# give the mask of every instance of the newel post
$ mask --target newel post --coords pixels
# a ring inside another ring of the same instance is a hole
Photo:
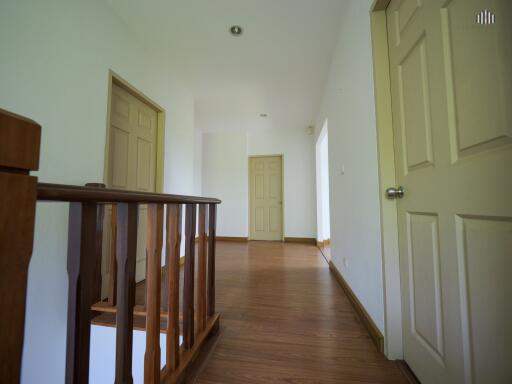
[[[29,261],[32,255],[37,194],[37,178],[28,175],[30,170],[38,170],[41,128],[37,123],[0,109],[0,309],[0,383],[20,383],[20,376],[25,320],[26,291]]]

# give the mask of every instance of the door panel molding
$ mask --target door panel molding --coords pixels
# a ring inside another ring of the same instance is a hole
[[[463,342],[465,377],[466,382],[506,382],[512,375],[512,367],[506,372],[498,372],[496,365],[509,366],[508,361],[502,361],[510,356],[510,343],[506,341],[512,339],[512,331],[509,320],[512,315],[512,306],[508,295],[512,290],[512,283],[509,272],[512,268],[512,256],[509,252],[512,248],[512,217],[500,217],[477,215],[456,215],[457,249],[461,303],[461,319],[462,331],[465,336]],[[491,324],[485,325],[481,317],[488,318],[499,311],[503,311],[509,316],[493,317]],[[506,333],[496,339],[488,335],[494,328],[505,329]],[[478,358],[474,355],[491,348],[494,352],[492,358],[488,360],[485,355]],[[473,246],[477,237],[484,237],[486,249],[480,246]],[[502,288],[497,292],[487,292],[488,288],[496,286]],[[485,310],[476,311],[475,307],[481,308],[483,306]],[[476,323],[480,325],[478,331],[474,327]],[[482,265],[482,260],[488,261],[486,265]],[[478,365],[478,360],[487,363]],[[480,301],[476,306],[474,301]],[[478,287],[478,294],[474,291]],[[496,267],[493,272],[492,265]]]

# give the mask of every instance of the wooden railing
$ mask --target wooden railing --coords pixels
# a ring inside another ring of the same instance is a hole
[[[132,383],[132,346],[135,298],[135,270],[139,205],[147,205],[148,218],[146,254],[147,258],[145,315],[146,345],[144,363],[144,383],[174,383],[182,378],[209,336],[218,330],[220,314],[215,311],[215,231],[217,199],[118,190],[39,183],[28,172],[38,167],[40,128],[36,123],[0,110],[0,309],[0,383],[19,383],[20,375],[28,265],[32,251],[36,201],[69,202],[68,260],[69,288],[66,363],[66,383],[88,383],[91,324],[98,304],[109,307],[115,312],[116,340],[115,383]],[[113,212],[112,229],[114,257],[110,264],[116,271],[109,283],[108,298],[102,302],[101,291],[101,268],[103,228],[105,207],[111,203]],[[185,258],[183,276],[183,291],[180,292],[180,252],[182,209],[185,214]],[[160,343],[161,319],[165,320],[166,348],[165,367],[161,369]],[[162,270],[162,252],[165,234],[166,268]],[[196,218],[198,222],[198,252],[196,258]],[[162,311],[161,300],[165,300],[167,311]],[[160,282],[164,271],[164,289]]]

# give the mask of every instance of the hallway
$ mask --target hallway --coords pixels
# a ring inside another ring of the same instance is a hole
[[[376,349],[344,293],[330,272],[327,263],[319,250],[313,246],[298,244],[259,242],[240,243],[218,242],[217,257],[217,307],[222,313],[220,336],[215,349],[207,361],[196,382],[201,383],[266,383],[408,383],[395,362],[389,362]]]

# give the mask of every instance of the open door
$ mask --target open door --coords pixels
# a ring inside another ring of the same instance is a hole
[[[512,378],[512,302],[509,297],[512,290],[512,175],[512,39],[512,2],[508,0],[392,0],[387,10],[390,68],[397,185],[387,191],[389,197],[397,199],[403,318],[404,358],[422,383],[507,383]],[[494,15],[485,19],[479,18],[481,14]]]

